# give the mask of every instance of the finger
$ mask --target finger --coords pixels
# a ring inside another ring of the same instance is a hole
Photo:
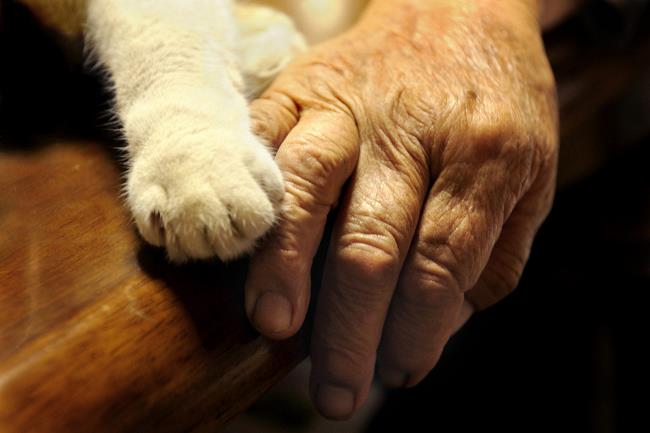
[[[293,103],[292,99],[282,93],[269,90],[259,98],[252,101],[249,107],[252,131],[259,137],[265,141],[273,150],[277,150],[280,145],[285,139],[290,131],[298,122],[300,114],[297,106]]]
[[[373,374],[377,349],[384,320],[406,252],[415,229],[426,190],[427,174],[413,168],[425,166],[416,164],[397,165],[383,155],[373,154],[369,147],[362,145],[357,174],[350,185],[335,226],[324,271],[324,278],[317,305],[311,348],[312,367],[311,390],[315,405],[325,417],[337,419],[347,418],[365,401]]]
[[[533,241],[538,230],[551,208],[554,192],[554,181],[547,182],[537,181],[538,187],[532,188],[517,205],[509,218],[493,251],[486,267],[475,286],[466,293],[466,298],[476,310],[481,310],[487,308],[504,298],[514,290],[518,284],[529,256]]]
[[[510,213],[516,197],[512,197],[504,201],[504,191],[508,191],[510,180],[501,173],[502,168],[488,166],[468,178],[464,165],[455,165],[443,171],[431,190],[397,288],[385,327],[380,350],[379,374],[386,384],[393,387],[412,386],[418,383],[435,365],[448,339],[457,327],[464,303],[464,292],[474,285],[483,270],[498,237],[506,215]]]
[[[276,155],[276,160],[284,176],[286,192],[282,216],[273,233],[251,260],[245,291],[245,302],[247,313],[253,325],[263,334],[271,338],[282,339],[293,335],[303,323],[309,302],[311,265],[322,235],[328,213],[338,198],[342,187],[353,171],[358,158],[358,136],[355,123],[347,114],[331,112],[304,112],[296,126],[287,136]]]

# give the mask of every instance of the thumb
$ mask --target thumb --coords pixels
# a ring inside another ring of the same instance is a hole
[[[252,101],[249,105],[252,130],[258,137],[262,139],[271,147],[273,151],[277,150],[288,134],[298,122],[300,114],[298,108],[291,98],[285,94],[270,89],[259,98]]]

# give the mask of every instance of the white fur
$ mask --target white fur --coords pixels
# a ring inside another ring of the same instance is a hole
[[[304,49],[304,42],[287,17],[274,10],[246,3],[235,5],[229,0],[88,0],[87,36],[97,60],[109,71],[115,93],[116,110],[125,134],[130,168],[126,185],[127,201],[141,235],[152,244],[166,247],[171,260],[180,262],[193,258],[203,259],[216,255],[225,260],[233,258],[251,250],[257,240],[274,224],[283,196],[283,185],[281,175],[269,151],[251,132],[244,79],[250,92],[258,92],[279,72],[296,52]]]

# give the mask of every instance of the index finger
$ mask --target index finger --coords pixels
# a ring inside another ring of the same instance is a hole
[[[286,193],[283,212],[275,230],[251,260],[245,291],[246,310],[253,325],[263,334],[271,338],[286,338],[296,333],[304,321],[310,297],[310,282],[312,261],[322,236],[328,213],[338,198],[342,186],[354,170],[358,156],[358,136],[354,120],[346,113],[330,111],[309,111],[304,113],[296,126],[288,135],[278,150],[276,160],[284,176]]]

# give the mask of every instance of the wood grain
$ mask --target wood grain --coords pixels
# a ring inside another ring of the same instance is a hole
[[[196,264],[183,267],[169,266],[161,251],[142,246],[119,199],[119,172],[107,149],[94,142],[53,142],[33,151],[13,151],[0,146],[0,433],[53,432],[212,432],[250,404],[305,356],[305,345],[301,336],[282,343],[271,343],[255,335],[248,326],[243,311],[242,293],[244,265]]]

